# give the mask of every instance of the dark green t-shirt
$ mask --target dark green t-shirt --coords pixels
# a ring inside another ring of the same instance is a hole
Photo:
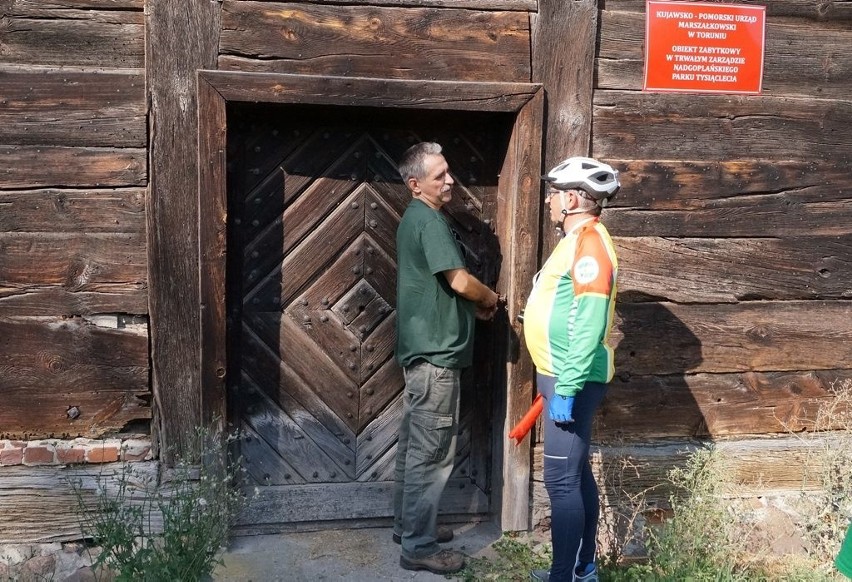
[[[452,368],[463,368],[472,364],[475,304],[454,293],[442,272],[465,267],[463,257],[446,221],[440,212],[414,198],[407,208],[397,229],[397,333],[396,356],[398,363],[404,367],[421,358],[437,366]]]

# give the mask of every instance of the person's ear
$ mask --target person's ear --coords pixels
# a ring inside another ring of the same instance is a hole
[[[569,190],[569,194],[571,197],[569,201],[570,210],[574,210],[578,208],[580,204],[579,197],[578,193],[574,190]]]
[[[408,188],[413,192],[416,193],[420,192],[419,191],[419,185],[417,179],[413,177],[409,177],[407,181]]]

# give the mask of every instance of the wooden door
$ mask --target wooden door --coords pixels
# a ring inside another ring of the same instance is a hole
[[[247,524],[266,526],[307,521],[367,520],[391,516],[391,493],[404,378],[394,359],[396,287],[395,230],[410,197],[396,171],[395,162],[410,144],[426,139],[442,142],[457,185],[446,213],[472,272],[494,287],[500,267],[500,251],[491,227],[496,213],[497,177],[513,121],[503,114],[396,112],[364,108],[241,106],[228,113],[228,232],[227,293],[229,376],[228,420],[243,435],[238,444],[250,486],[258,486],[262,496],[247,514]],[[476,344],[477,365],[465,373],[458,453],[442,511],[456,515],[488,512],[492,401],[496,381],[492,359],[495,323],[478,324]]]

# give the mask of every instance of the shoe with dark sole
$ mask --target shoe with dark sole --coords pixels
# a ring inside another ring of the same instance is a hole
[[[530,580],[533,582],[549,582],[549,574],[550,574],[549,570],[532,570],[530,574]]]
[[[400,565],[403,569],[410,570],[425,570],[439,575],[456,573],[465,567],[465,559],[463,554],[457,551],[445,549],[431,556],[420,558],[408,558],[404,556],[400,556]]]
[[[596,566],[593,564],[589,564],[583,574],[578,574],[576,571],[574,578],[575,582],[599,582],[598,572]]]
[[[436,541],[439,543],[446,543],[451,541],[454,537],[454,533],[452,529],[447,526],[443,526],[439,525],[436,529]],[[401,537],[399,534],[393,533],[392,538],[394,543],[401,544]]]

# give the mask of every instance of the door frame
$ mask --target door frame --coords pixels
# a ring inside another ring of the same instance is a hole
[[[492,517],[505,532],[530,529],[530,478],[532,461],[529,437],[516,446],[505,436],[526,412],[532,400],[534,368],[523,344],[521,330],[516,318],[528,295],[537,266],[542,200],[540,183],[544,92],[540,84],[402,80],[200,70],[197,74],[199,171],[198,180],[198,207],[200,308],[200,398],[202,423],[224,427],[226,416],[226,380],[227,376],[225,286],[227,246],[227,105],[231,102],[282,104],[311,104],[347,107],[369,107],[514,113],[514,123],[498,182],[495,233],[501,243],[502,260],[497,292],[506,298],[507,311],[502,317],[500,342],[506,363],[500,374],[505,381],[505,392],[494,397],[499,406],[493,419],[502,425],[492,442]]]

